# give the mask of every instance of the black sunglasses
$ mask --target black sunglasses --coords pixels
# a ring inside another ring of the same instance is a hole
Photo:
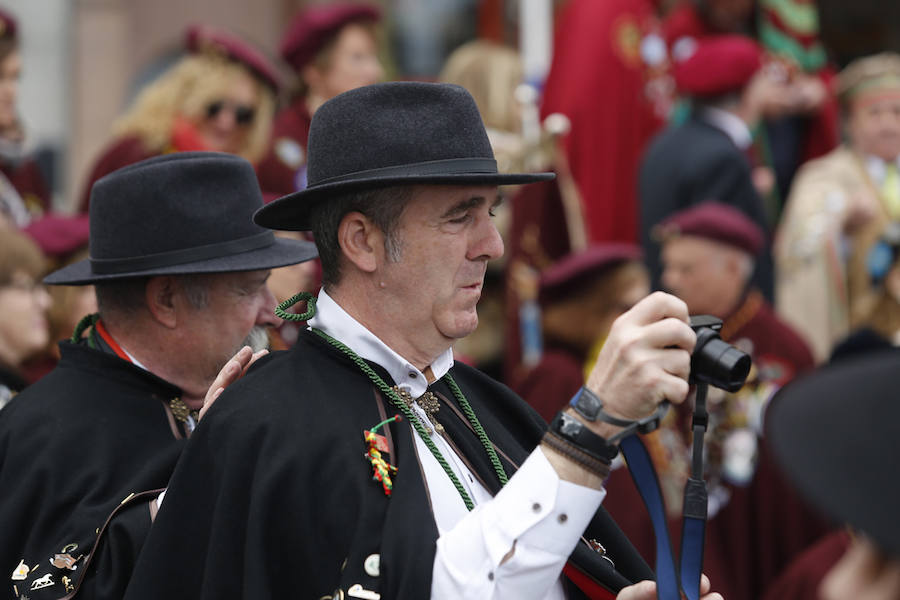
[[[207,119],[213,119],[217,117],[221,111],[227,107],[233,111],[235,122],[239,125],[245,126],[252,124],[255,117],[256,111],[254,107],[222,101],[211,102],[207,107],[206,112]]]

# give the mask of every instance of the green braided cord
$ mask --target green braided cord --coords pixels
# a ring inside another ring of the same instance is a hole
[[[449,477],[462,498],[468,510],[472,511],[475,505],[455,474],[425,430],[422,424],[411,408],[404,403],[393,389],[361,358],[347,346],[318,329],[313,328],[312,331],[330,344],[349,357],[390,400],[395,407],[401,411],[414,427],[418,434]]]
[[[82,337],[85,330],[95,325],[100,318],[99,313],[92,313],[94,314],[89,314],[83,317],[77,324],[70,339],[71,343],[78,343]]]
[[[446,376],[447,382],[462,409],[484,447],[498,477],[502,485],[506,485],[508,481],[508,477],[501,465],[500,461],[494,448],[476,415],[457,384],[449,373]]]
[[[316,297],[307,292],[300,292],[287,300],[277,305],[275,309],[275,315],[284,320],[297,322],[310,320],[316,313]],[[289,308],[304,300],[307,304],[307,311],[301,314],[296,314],[285,312]]]
[[[365,373],[406,417],[412,423],[418,434],[447,474],[462,498],[468,510],[473,510],[474,504],[461,484],[455,474],[425,430],[419,419],[415,416],[411,408],[404,403],[390,386],[362,359],[346,345],[317,329],[313,329],[314,332],[352,359],[357,366]],[[449,386],[484,447],[502,485],[506,485],[508,478],[488,437],[473,410],[453,378],[448,374],[446,378]]]

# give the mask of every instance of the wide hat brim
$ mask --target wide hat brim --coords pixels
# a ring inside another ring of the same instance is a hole
[[[272,244],[265,247],[228,256],[221,256],[200,261],[127,271],[122,273],[95,273],[90,259],[83,260],[58,270],[46,276],[43,281],[48,285],[87,285],[123,279],[168,275],[210,274],[271,269],[291,265],[309,260],[317,256],[315,245],[311,242],[275,238]]]
[[[312,229],[311,213],[314,207],[321,201],[336,194],[364,189],[371,189],[402,185],[408,186],[421,185],[488,185],[495,186],[525,184],[551,180],[555,178],[556,174],[551,172],[533,173],[426,173],[422,165],[410,165],[404,173],[385,175],[369,175],[363,174],[340,181],[325,183],[284,196],[260,208],[254,215],[253,220],[258,225],[272,229],[300,231],[308,231]]]
[[[894,556],[900,556],[900,521],[897,517],[897,507],[900,503],[900,480],[895,476],[898,468],[897,434],[900,429],[900,403],[897,398],[897,372],[900,367],[900,352],[892,350],[879,354],[871,354],[824,368],[783,388],[774,398],[767,412],[767,439],[777,459],[789,477],[807,498],[831,517],[865,532],[880,548]]]

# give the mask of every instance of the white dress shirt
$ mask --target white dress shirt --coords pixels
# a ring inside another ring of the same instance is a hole
[[[700,118],[707,123],[725,133],[733,142],[737,148],[743,151],[748,149],[752,143],[752,134],[746,123],[739,117],[733,113],[723,109],[712,107],[704,107],[700,112]]]
[[[431,438],[473,500],[476,508],[470,513],[452,482],[418,434],[412,431],[439,534],[433,570],[431,597],[435,599],[565,599],[560,577],[561,569],[605,496],[605,490],[596,490],[560,480],[540,448],[536,448],[504,488],[494,497],[481,485],[441,435],[432,432]],[[346,312],[323,289],[318,296],[316,316],[309,321],[310,326],[319,329],[345,344],[361,357],[383,367],[398,386],[417,398],[427,391],[428,382],[421,371],[390,348]],[[453,365],[452,349],[448,349],[430,365],[436,380],[442,378]],[[417,415],[427,424],[427,416],[414,404]]]

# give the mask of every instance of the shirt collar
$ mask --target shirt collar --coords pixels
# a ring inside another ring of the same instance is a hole
[[[746,150],[752,143],[752,135],[746,123],[738,116],[728,111],[719,108],[711,107],[704,107],[701,112],[701,118],[709,124],[725,133],[739,149]]]
[[[316,305],[316,315],[307,322],[310,326],[320,330],[343,343],[363,359],[373,362],[384,368],[399,387],[408,391],[413,398],[417,398],[426,392],[428,385],[427,379],[421,371],[397,353],[350,315],[322,289],[319,293]],[[452,348],[448,349],[438,356],[430,366],[436,380],[442,378],[454,364]]]

